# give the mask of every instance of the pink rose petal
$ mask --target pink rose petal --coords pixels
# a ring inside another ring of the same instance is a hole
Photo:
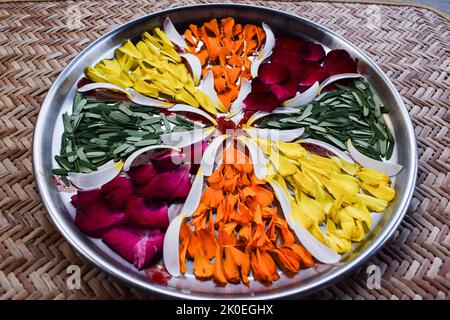
[[[133,193],[133,186],[131,181],[127,177],[118,176],[112,180],[101,187],[102,196],[109,207],[114,210],[124,210],[127,205],[127,201]]]
[[[152,202],[146,202],[143,198],[137,197],[132,197],[128,202],[125,213],[125,220],[132,225],[146,227],[156,229],[165,229],[169,226],[168,209],[167,204],[160,204]]]
[[[357,73],[357,66],[355,60],[351,58],[347,51],[343,50],[331,50],[327,55],[324,60],[323,67],[327,70],[330,75],[333,75],[345,73]]]
[[[262,82],[269,85],[282,82],[286,80],[290,77],[290,72],[288,68],[283,63],[277,62],[273,62],[271,63],[266,63],[261,65],[258,70],[258,78],[260,78]]]
[[[102,241],[109,246],[114,251],[127,261],[134,264],[137,269],[141,270],[147,266],[153,259],[162,250],[164,238],[164,234],[159,230],[151,230],[127,226],[118,226],[105,234]]]

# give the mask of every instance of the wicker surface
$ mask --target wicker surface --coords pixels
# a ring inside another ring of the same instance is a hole
[[[126,6],[123,1],[110,0],[101,4],[97,2],[56,2],[0,3],[0,142],[0,299],[47,298],[65,299],[70,298],[147,298],[151,296],[136,291],[116,282],[101,271],[82,261],[49,221],[38,196],[32,174],[31,144],[34,124],[41,104],[52,82],[69,61],[92,40],[124,22],[143,14],[195,1],[132,1]],[[412,117],[418,139],[420,163],[418,183],[407,215],[391,242],[353,276],[316,294],[311,298],[363,299],[449,299],[450,280],[449,191],[450,178],[449,169],[449,73],[450,67],[449,49],[450,37],[449,23],[436,13],[424,9],[395,6],[306,2],[255,2],[259,4],[296,13],[334,30],[368,53],[386,72],[402,95]],[[81,290],[69,290],[66,285],[66,267],[71,264],[81,265],[82,285]],[[366,267],[371,264],[380,265],[382,272],[381,289],[368,289]],[[373,10],[381,14],[381,26],[371,24],[367,20]],[[81,21],[73,20],[77,13],[82,15]]]

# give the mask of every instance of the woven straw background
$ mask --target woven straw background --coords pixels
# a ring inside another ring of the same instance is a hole
[[[0,3],[0,299],[120,299],[151,298],[151,296],[126,287],[80,259],[49,221],[40,201],[32,174],[31,150],[33,129],[42,101],[55,78],[73,57],[92,41],[111,29],[137,16],[171,7],[194,2],[189,0],[173,1],[122,1],[110,0],[102,3],[93,1]],[[258,1],[253,3],[293,12],[334,30],[368,53],[385,71],[401,94],[411,114],[418,140],[420,166],[417,186],[407,215],[391,241],[354,275],[312,296],[311,298],[340,299],[449,299],[450,277],[449,193],[450,189],[449,136],[450,94],[448,73],[450,69],[449,47],[450,37],[449,22],[434,12],[416,7],[338,3]],[[66,284],[66,267],[71,264],[81,265],[82,289],[68,290]],[[382,271],[381,289],[368,289],[366,269],[369,264],[379,265]],[[380,18],[373,26],[369,20],[373,11],[379,10]],[[81,13],[81,21],[74,18]]]

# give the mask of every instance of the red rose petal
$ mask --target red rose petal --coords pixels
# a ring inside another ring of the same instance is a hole
[[[103,238],[103,242],[108,245],[111,249],[117,253],[123,258],[136,266],[140,270],[146,267],[153,259],[162,250],[164,238],[164,234],[159,230],[151,230],[126,226],[119,226],[106,233]]]
[[[109,207],[114,210],[124,210],[127,205],[127,201],[133,193],[133,186],[131,181],[127,178],[119,176],[112,180],[101,187],[101,192],[104,199]]]
[[[101,201],[101,194],[100,190],[96,189],[97,190],[82,191],[78,191],[77,194],[72,196],[71,201],[72,199],[72,204],[77,208],[84,209],[90,206],[91,204],[96,203]]]
[[[298,80],[294,77],[291,77],[291,78],[279,84],[273,84],[271,87],[272,92],[276,95],[279,101],[284,101],[294,97],[297,91],[298,84]]]
[[[268,93],[270,93],[271,92],[270,87],[263,82],[259,77],[257,77],[251,81],[251,92]]]
[[[323,67],[327,70],[330,75],[333,75],[345,73],[357,73],[357,66],[355,60],[351,58],[347,51],[343,50],[331,50],[327,55],[324,60]]]
[[[140,185],[136,188],[136,195],[143,197],[148,197],[160,200],[170,200],[179,199],[187,197],[191,187],[189,176],[190,165],[180,165],[177,169],[163,172],[156,175],[146,184]]]
[[[123,220],[124,214],[123,212],[116,212],[112,211],[103,203],[101,201],[99,196],[97,201],[91,201],[94,197],[94,193],[100,195],[99,190],[95,190],[93,191],[83,192],[83,195],[78,194],[79,203],[77,209],[75,219],[75,223],[78,228],[90,236],[95,237],[100,237],[103,233],[116,224]],[[85,202],[88,197],[90,197],[89,202]]]
[[[329,75],[327,71],[321,66],[317,63],[310,61],[305,61],[303,62],[302,63],[302,67],[301,67],[303,71],[299,79],[299,85],[308,87],[312,85],[317,81],[320,82],[326,79]]]
[[[290,72],[288,68],[283,63],[277,62],[270,63],[266,63],[261,65],[258,70],[258,78],[260,78],[262,82],[269,85],[272,84],[279,83],[284,81],[290,77]]]
[[[196,174],[199,168],[201,160],[208,144],[206,141],[203,141],[192,144],[191,146],[183,148],[183,152],[185,155],[187,160],[191,165],[190,173],[192,174]]]
[[[131,224],[136,226],[140,226],[145,227],[156,229],[165,229],[169,226],[168,209],[167,204],[147,203],[143,198],[137,197],[132,197],[128,202],[125,213],[125,220]]]
[[[291,63],[295,63],[301,61],[302,59],[303,53],[301,52],[280,48],[275,48],[271,56],[271,63],[276,62],[281,63],[287,65],[287,67],[289,67]]]
[[[276,95],[271,92],[267,93],[263,93],[252,91],[244,100],[245,107],[245,111],[265,111],[270,112],[277,107],[280,103]]]
[[[304,52],[303,57],[304,60],[318,62],[320,63],[324,58],[325,56],[325,52],[323,48],[320,44],[316,44],[308,41],[307,46],[307,50]]]
[[[156,170],[159,172],[176,169],[179,165],[183,164],[183,160],[185,159],[185,155],[184,154],[180,152],[171,151],[151,160],[151,162]]]
[[[139,166],[131,167],[129,171],[127,172],[129,176],[130,176],[133,182],[133,183],[141,185],[145,184],[151,181],[158,174],[156,170],[152,164],[147,164]]]
[[[278,37],[275,44],[275,48],[280,48],[295,51],[301,51],[305,50],[306,46],[306,43],[302,40],[298,38],[292,37]]]

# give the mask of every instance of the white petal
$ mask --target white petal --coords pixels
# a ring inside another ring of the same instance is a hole
[[[348,140],[347,143],[348,150],[352,158],[362,166],[368,168],[378,171],[389,176],[394,176],[398,174],[402,170],[402,166],[398,164],[387,162],[378,161],[374,159],[368,157],[358,151],[352,144],[350,140]]]
[[[193,75],[194,85],[198,85],[199,82],[201,77],[201,73],[202,67],[200,61],[197,56],[187,53],[179,53],[180,57],[184,58],[189,65]]]
[[[332,145],[322,141],[314,139],[308,138],[306,139],[302,139],[301,142],[302,142],[318,146],[323,148],[329,151],[347,162],[352,164],[354,163],[353,159],[344,152],[333,146]]]
[[[304,92],[302,93],[297,93],[296,96],[291,99],[285,101],[281,104],[285,107],[296,107],[304,105],[312,101],[317,96],[319,89],[319,82],[316,81],[313,85]]]
[[[200,167],[193,182],[189,193],[185,201],[183,208],[181,212],[187,217],[190,217],[195,211],[198,207],[203,193],[204,180],[204,176]]]
[[[175,104],[165,101],[164,101],[157,99],[148,97],[141,94],[133,89],[128,89],[128,90],[131,95],[131,101],[135,103],[141,105],[153,107],[162,107],[166,108],[171,106]]]
[[[78,88],[78,92],[86,92],[97,89],[106,89],[111,90],[118,91],[125,94],[131,99],[132,97],[131,93],[126,90],[126,89],[114,84],[108,83],[90,83]]]
[[[247,79],[242,77],[239,93],[237,97],[231,105],[230,110],[230,117],[236,114],[243,109],[244,105],[243,102],[244,100],[250,92],[251,90],[251,82]]]
[[[187,131],[173,132],[160,135],[161,140],[165,145],[169,145],[181,148],[192,145],[205,139],[213,133],[215,129],[214,127],[207,127],[209,128],[198,129]]]
[[[169,17],[166,17],[163,28],[168,38],[175,44],[182,49],[186,49],[187,48],[187,44],[186,42],[181,35],[180,35],[171,21]]]
[[[204,92],[210,99],[214,106],[221,111],[226,112],[225,108],[220,100],[214,87],[214,77],[213,73],[210,69],[206,74],[201,82],[200,86],[200,90]]]
[[[298,219],[294,219],[292,215],[292,207],[287,194],[285,190],[281,186],[281,185],[274,181],[269,181],[275,193],[280,204],[287,222],[291,229],[293,230],[303,246],[318,260],[323,263],[332,264],[339,262],[341,256],[315,238],[303,225]]]
[[[285,130],[272,129],[248,127],[243,130],[249,134],[249,135],[254,136],[268,140],[275,141],[283,141],[288,142],[292,141],[304,133],[304,128]]]
[[[361,74],[355,73],[344,73],[342,74],[334,75],[326,79],[321,83],[317,94],[321,94],[320,93],[325,87],[333,82],[344,79],[357,78],[358,78],[362,77]]]
[[[254,172],[256,177],[260,179],[264,179],[267,174],[267,166],[268,162],[264,154],[254,140],[243,136],[239,136],[238,139],[244,143],[248,147],[250,156],[253,166]]]
[[[204,175],[205,176],[211,176],[214,170],[214,166],[216,159],[216,155],[218,150],[222,145],[223,141],[227,139],[229,135],[221,135],[217,137],[209,144],[204,153],[200,164],[200,168],[201,168]]]
[[[275,38],[273,33],[271,29],[267,24],[263,23],[262,24],[263,28],[265,32],[266,38],[265,44],[264,47],[261,52],[252,62],[250,70],[251,74],[253,78],[257,77],[259,67],[263,61],[267,59],[272,53],[272,50],[275,44]]]
[[[286,114],[297,113],[301,111],[302,110],[298,108],[286,107],[280,107],[275,109],[271,112],[270,113],[265,111],[259,111],[255,113],[251,116],[247,122],[247,126],[252,124],[256,121],[266,116],[273,114]]]
[[[209,120],[212,124],[217,125],[217,121],[210,115],[206,112],[198,108],[196,108],[192,106],[184,104],[175,104],[175,105],[171,107],[167,110],[177,112],[183,112],[194,113],[199,115]]]
[[[104,165],[98,168],[98,170],[90,173],[81,173],[69,172],[68,177],[72,184],[78,188],[84,190],[89,190],[99,188],[103,185],[115,178],[121,171],[123,165],[123,161],[115,162],[111,160]]]
[[[241,109],[241,111],[239,111],[233,115],[231,115],[230,120],[234,122],[237,126],[239,124],[242,119],[244,115],[244,113]]]
[[[182,214],[180,214],[170,222],[168,229],[166,231],[163,246],[163,254],[164,264],[167,270],[172,276],[176,277],[180,277],[180,271],[179,248],[179,236],[181,225],[185,216]]]
[[[123,167],[126,172],[130,169],[133,162],[138,156],[142,154],[151,150],[160,149],[171,149],[177,151],[181,151],[180,149],[173,146],[167,145],[154,145],[146,147],[145,147],[136,151],[129,156],[128,157],[125,162]]]

